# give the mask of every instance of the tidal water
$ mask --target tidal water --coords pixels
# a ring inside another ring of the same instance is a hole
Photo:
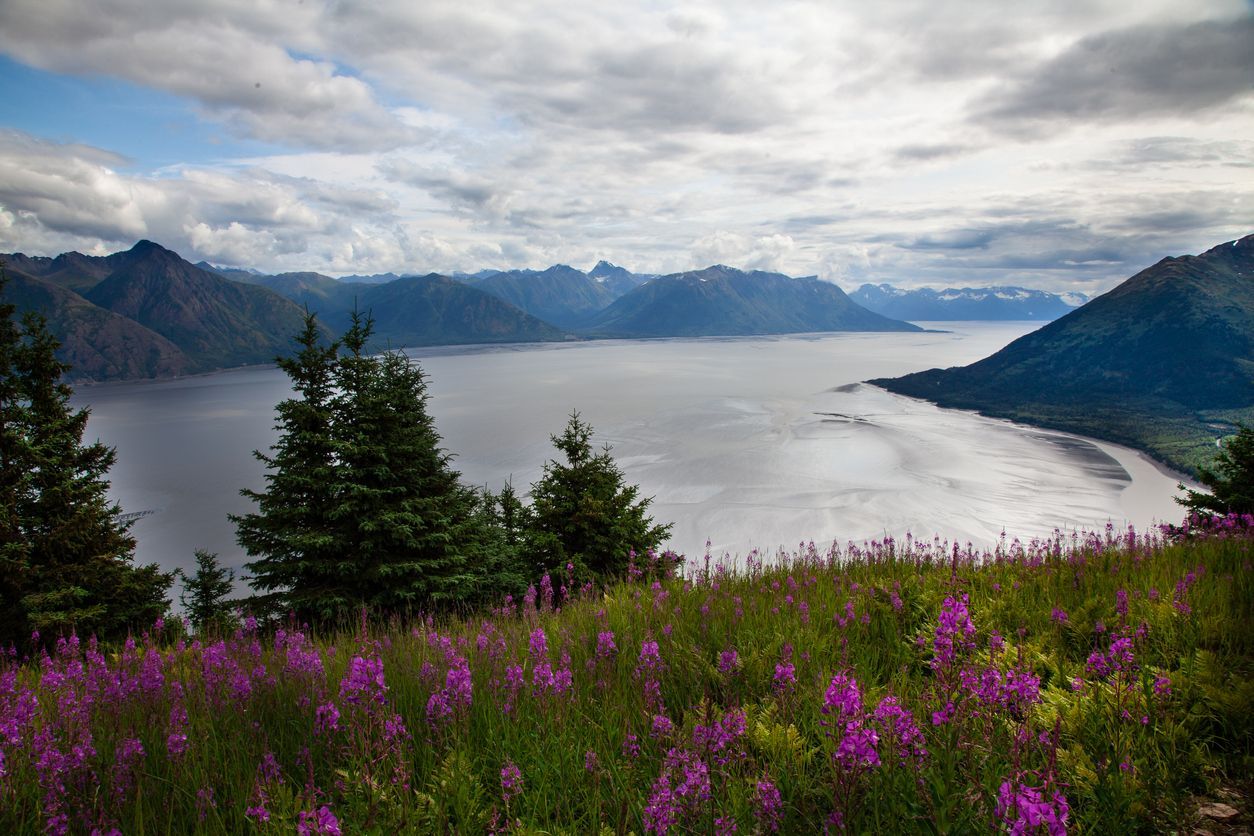
[[[858,383],[865,379],[969,363],[992,353],[1040,323],[922,323],[945,333],[835,334],[756,338],[619,341],[498,347],[416,349],[410,353],[428,375],[431,412],[465,482],[497,489],[508,479],[523,493],[555,454],[549,439],[576,409],[596,429],[595,442],[608,443],[627,478],[654,499],[653,516],[675,523],[669,546],[696,559],[709,547],[715,555],[852,541],[890,536],[940,537],[992,546],[1002,534],[1026,539],[1068,529],[1134,525],[1139,529],[1180,516],[1172,500],[1179,477],[1127,448],[931,406]],[[197,548],[218,552],[224,564],[239,568],[246,560],[226,515],[251,510],[239,489],[263,487],[263,467],[251,453],[274,443],[274,404],[291,394],[285,376],[275,368],[251,368],[170,381],[81,386],[74,402],[92,409],[87,434],[117,448],[111,491],[127,513],[150,512],[136,520],[137,559],[170,568],[191,566]]]

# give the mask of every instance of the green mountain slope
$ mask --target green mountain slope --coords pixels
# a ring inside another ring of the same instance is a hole
[[[840,331],[918,331],[917,326],[884,317],[855,304],[838,286],[812,278],[791,278],[780,274],[757,271],[743,271],[717,264],[707,269],[658,277],[626,293],[580,329],[587,334],[617,337],[722,336]]]
[[[361,295],[361,285],[346,284],[334,278],[314,272],[292,272],[280,274],[255,277],[254,283],[272,290],[320,315],[337,315],[352,308],[355,298]]]
[[[290,337],[300,330],[303,312],[299,306],[268,289],[234,282],[199,268],[153,242],[141,241],[132,250],[110,257],[117,259],[114,271],[84,295],[91,303],[134,320],[167,338],[187,354],[197,372],[255,363],[268,363],[290,350]]]
[[[1001,351],[968,367],[930,370],[898,378],[870,381],[892,391],[933,401],[943,406],[976,409],[987,414],[1079,432],[1136,446],[1177,467],[1190,470],[1213,456],[1214,437],[1230,429],[1230,421],[1254,410],[1254,235],[1218,246],[1200,255],[1166,258],[1066,316],[1014,342]]]
[[[134,321],[96,306],[72,291],[13,269],[7,269],[8,282],[5,295],[21,311],[35,310],[47,318],[50,332],[62,343],[57,357],[72,366],[66,379],[74,381],[170,377],[186,373],[194,366],[184,352],[166,338]]]
[[[358,308],[375,317],[375,344],[396,347],[426,345],[553,341],[565,339],[564,332],[494,296],[444,276],[431,274],[421,277],[406,277],[380,285],[359,284],[349,288],[356,293]],[[335,330],[342,330],[346,325],[350,305],[335,312],[328,309],[323,319]]]

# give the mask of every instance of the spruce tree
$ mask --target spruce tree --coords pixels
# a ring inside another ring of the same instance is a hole
[[[611,456],[609,444],[596,453],[591,446],[592,428],[574,412],[561,435],[551,437],[553,444],[565,457],[564,463],[553,459],[545,465],[542,478],[531,487],[532,504],[530,514],[529,550],[537,564],[537,569],[560,572],[567,562],[574,564],[579,574],[605,580],[625,577],[632,551],[641,555],[657,546],[669,535],[671,524],[657,525],[647,513],[652,498],[638,499],[639,487],[625,484],[623,474]]]
[[[465,603],[472,605],[495,605],[507,595],[519,596],[534,577],[523,557],[529,510],[517,497],[511,484],[507,482],[499,495],[485,489],[478,492],[470,534],[462,538],[462,549],[467,571],[472,579]]]
[[[494,517],[501,530],[505,543],[511,548],[517,549],[522,545],[530,525],[530,510],[518,497],[510,479],[497,496],[487,495],[494,511]]]
[[[22,396],[21,383],[15,369],[16,356],[21,344],[21,333],[14,319],[16,306],[4,301],[3,291],[8,279],[0,267],[0,644],[27,633],[27,625],[19,604],[29,572],[30,541],[24,535],[21,517],[23,499],[30,490],[32,451],[28,429],[30,422],[28,406]]]
[[[475,596],[476,579],[465,554],[473,549],[479,533],[475,493],[460,484],[427,408],[426,380],[422,370],[397,351],[369,357],[365,352],[372,328],[370,319],[357,313],[343,339],[345,351],[337,368],[337,394],[333,402],[335,442],[339,463],[337,525],[352,551],[352,567],[345,577],[351,600],[383,612],[447,607]]]
[[[194,552],[197,567],[195,573],[189,576],[180,569],[177,573],[183,584],[183,590],[180,594],[180,601],[190,622],[197,633],[215,629],[224,629],[230,626],[232,602],[229,597],[233,590],[235,575],[233,570],[220,566],[217,554],[199,549]]]
[[[102,443],[82,444],[89,411],[70,409],[71,388],[60,379],[69,368],[54,356],[58,345],[39,313],[25,313],[20,330],[12,324],[12,305],[0,305],[0,433],[3,437],[0,483],[4,508],[0,552],[4,574],[0,641],[21,640],[34,629],[50,636],[74,631],[108,640],[123,637],[129,629],[146,627],[166,612],[173,574],[161,572],[155,565],[133,566],[134,539],[129,535],[129,524],[119,520],[120,508],[109,500],[107,474],[115,459],[115,451]],[[0,274],[0,294],[6,282]]]
[[[298,341],[302,349],[295,358],[281,362],[299,396],[278,405],[280,437],[270,455],[256,454],[267,466],[267,491],[242,493],[258,503],[256,512],[235,518],[240,542],[256,560],[248,564],[251,585],[265,593],[258,600],[320,622],[346,616],[363,606],[378,614],[446,608],[482,600],[488,590],[516,584],[502,564],[509,552],[493,548],[500,541],[478,493],[460,484],[427,408],[426,380],[422,370],[399,352],[367,353],[373,325],[369,317],[354,311],[350,327],[335,346],[321,346],[312,315]]]
[[[341,577],[352,571],[348,542],[341,538],[333,523],[339,506],[337,487],[338,472],[332,428],[332,404],[338,343],[325,343],[315,315],[306,312],[304,326],[295,339],[299,349],[293,357],[277,359],[278,366],[288,375],[297,396],[276,405],[278,439],[268,455],[256,450],[253,455],[267,467],[265,491],[242,490],[241,494],[257,503],[257,511],[229,517],[237,526],[237,541],[254,560],[246,565],[251,586],[262,593],[248,602],[258,614],[281,615],[291,610],[304,617],[324,617],[348,602],[341,591]]]
[[[1226,441],[1210,467],[1199,467],[1199,481],[1210,490],[1210,494],[1190,489],[1182,484],[1177,486],[1186,493],[1184,497],[1177,497],[1176,501],[1192,512],[1206,514],[1224,514],[1228,513],[1249,514],[1254,513],[1254,429],[1239,423],[1237,434]]]

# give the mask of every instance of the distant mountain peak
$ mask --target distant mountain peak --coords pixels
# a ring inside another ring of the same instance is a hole
[[[857,305],[836,285],[814,279],[796,279],[781,274],[758,271],[748,272],[717,263],[706,268],[654,278],[625,294],[586,323],[586,332],[603,336],[633,337],[694,336],[723,336],[820,332],[825,331],[918,331],[916,326],[886,318]]]
[[[605,260],[599,260],[594,268],[586,274],[594,282],[606,288],[613,296],[618,297],[655,277],[651,274],[636,274],[622,267]]]
[[[939,291],[928,288],[902,289],[886,283],[876,284],[864,284],[850,295],[856,301],[869,309],[890,317],[912,321],[980,320],[995,321],[1018,320],[1052,320],[1065,315],[1088,299],[1078,294],[1061,295],[1034,289],[1005,285],[976,288],[946,288]]]
[[[141,255],[153,252],[169,253],[174,254],[159,244],[147,239],[141,239],[128,251],[130,254]]]
[[[610,291],[602,284],[591,279],[583,272],[563,264],[556,264],[542,271],[520,270],[500,272],[477,283],[475,287],[501,299],[535,317],[563,328],[573,327],[591,315],[605,308],[614,298]]]

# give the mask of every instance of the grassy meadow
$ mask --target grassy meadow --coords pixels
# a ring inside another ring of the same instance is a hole
[[[63,637],[50,651],[0,658],[0,831],[8,833],[385,833],[408,832],[626,833],[919,832],[1107,833],[1192,831],[1200,800],[1248,790],[1254,769],[1254,517],[1199,523],[1186,533],[1114,531],[1003,543],[988,552],[934,540],[887,541],[747,559],[734,569],[706,557],[672,568],[672,556],[637,556],[630,581],[604,589],[572,589],[559,577],[490,613],[386,623],[363,619],[338,631],[313,632],[298,624],[262,629],[249,620],[222,636],[188,636],[178,623],[159,624],[121,647],[98,647],[86,637]]]

